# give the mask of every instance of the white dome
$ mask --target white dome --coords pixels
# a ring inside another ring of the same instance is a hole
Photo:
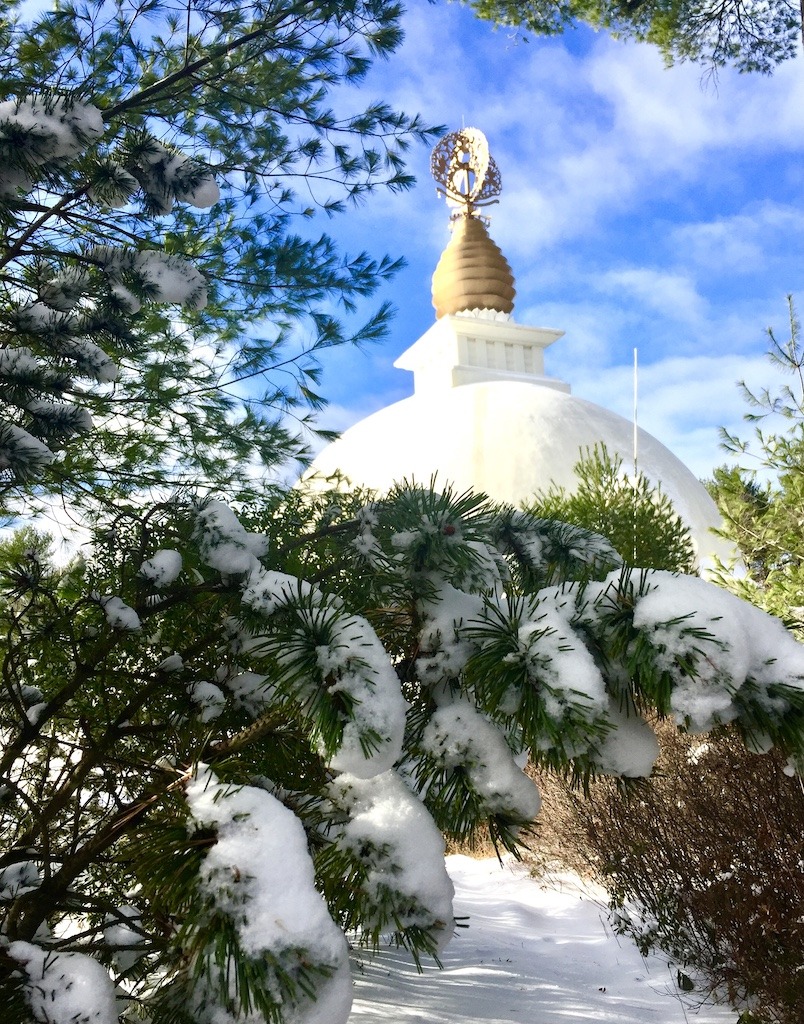
[[[340,470],[352,484],[362,484],[383,493],[404,477],[425,484],[437,473],[437,484],[484,491],[494,498],[520,506],[553,482],[572,491],[576,485],[573,469],[584,449],[602,443],[628,467],[633,462],[633,424],[617,414],[549,386],[508,380],[469,384],[402,400],[360,421],[317,457],[311,470],[326,477]],[[727,559],[733,550],[709,531],[720,524],[719,512],[704,487],[677,457],[647,432],[638,430],[638,467],[650,481],[660,484],[691,531],[702,563],[715,553]]]

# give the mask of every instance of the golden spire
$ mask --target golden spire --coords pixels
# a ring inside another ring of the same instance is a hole
[[[447,135],[436,145],[431,158],[431,172],[437,184],[437,190],[454,209],[451,215],[452,237],[442,255],[432,279],[432,294],[437,320],[443,316],[469,310],[480,309],[509,313],[513,310],[514,282],[510,267],[499,248],[488,235],[485,220],[477,211],[481,208],[496,202],[501,190],[500,173],[489,151],[485,136],[477,129],[465,128]]]

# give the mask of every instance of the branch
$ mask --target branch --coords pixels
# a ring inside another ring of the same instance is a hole
[[[276,731],[278,727],[287,723],[285,716],[280,715],[278,711],[272,710],[265,713],[253,723],[227,739],[209,744],[204,749],[201,760],[206,761],[217,761],[239,751],[268,734]]]
[[[67,205],[84,194],[88,186],[84,186],[65,195],[37,219],[32,222],[9,250],[5,253],[0,261],[0,267],[5,267],[20,254],[28,240],[52,217],[60,215]]]
[[[41,924],[56,905],[60,905],[71,884],[92,862],[102,852],[114,844],[126,831],[139,822],[151,808],[176,789],[184,786],[193,773],[188,770],[169,784],[148,795],[143,795],[123,807],[105,828],[97,832],[93,838],[66,860],[60,869],[39,888],[23,895],[17,900],[8,917],[7,932],[9,938],[30,941]]]
[[[107,122],[120,115],[145,104],[162,93],[171,91],[177,84],[194,75],[205,67],[253,41],[269,34],[269,26],[264,25],[227,43],[214,47],[204,56],[172,73],[138,93],[118,103],[104,111],[103,119]]]

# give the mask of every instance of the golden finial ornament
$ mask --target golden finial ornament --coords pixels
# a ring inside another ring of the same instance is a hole
[[[470,127],[449,133],[438,142],[431,155],[431,173],[436,182],[438,194],[457,207],[454,216],[465,214],[473,215],[476,209],[498,202],[496,198],[501,192],[501,178],[499,170],[490,153],[486,137],[480,130]]]
[[[483,133],[473,128],[465,128],[446,135],[434,148],[431,159],[431,171],[437,185],[437,191],[454,209],[451,215],[452,237],[441,257],[432,279],[432,298],[437,317],[478,310],[507,314],[512,312],[515,292],[513,275],[507,260],[488,234],[485,218],[476,211],[495,202],[501,191],[501,176]]]

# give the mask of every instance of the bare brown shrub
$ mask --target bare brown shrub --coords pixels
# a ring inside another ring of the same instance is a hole
[[[743,1021],[765,1024],[800,1024],[804,1019],[804,793],[799,779],[785,776],[784,759],[772,753],[764,756],[747,753],[739,737],[729,731],[710,737],[689,737],[668,726],[661,727],[662,753],[653,779],[630,785],[610,780],[594,782],[587,797],[552,777],[538,777],[548,806],[534,849],[537,868],[555,856],[574,869],[593,873],[608,889],[617,927],[634,936],[643,950],[662,948],[696,983],[705,993],[744,1011]]]

